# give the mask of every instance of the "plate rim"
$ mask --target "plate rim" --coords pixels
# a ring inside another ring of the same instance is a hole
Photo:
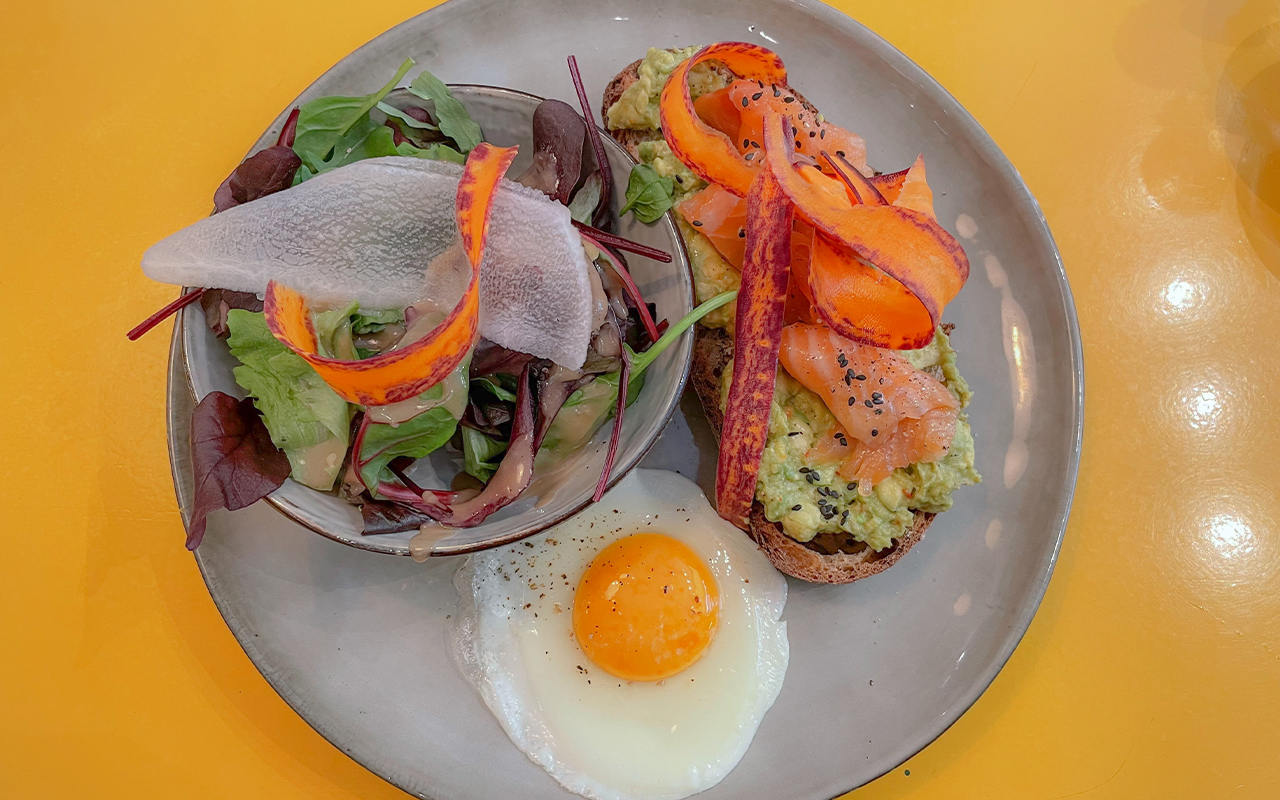
[[[1048,250],[1065,320],[1070,356],[1071,393],[1070,449],[1053,519],[1053,546],[1040,566],[1027,604],[1019,611],[990,664],[972,684],[968,692],[939,715],[942,724],[919,735],[919,741],[905,745],[901,754],[890,757],[896,763],[831,796],[833,800],[888,774],[938,740],[980,699],[1005,667],[1026,634],[1043,601],[1061,552],[1076,490],[1083,445],[1085,388],[1084,355],[1076,306],[1060,251],[1041,207],[1022,176],[984,127],[945,87],[889,41],[850,16],[821,2],[799,3],[789,0],[776,1],[798,6],[822,24],[838,30],[874,52],[898,72],[936,98],[953,120],[969,128],[976,148],[1009,182],[1016,198],[1031,215],[1032,231]],[[296,697],[278,677],[264,669],[246,626],[241,625],[226,601],[214,588],[216,580],[198,549],[193,556],[217,610],[247,656],[277,694],[319,735],[358,764],[404,792],[429,800],[435,796],[410,788],[377,770],[375,765],[339,742],[338,734],[306,714],[301,698]],[[171,342],[166,411],[172,476],[183,522],[188,519],[189,499],[178,474],[179,454],[173,433],[176,381],[173,367],[177,364],[185,375],[185,364],[173,357],[181,351],[176,324]],[[437,15],[445,5],[470,5],[485,0],[451,0],[404,19],[348,53],[310,83],[266,129],[265,137],[280,125],[289,109],[318,82],[352,56],[374,45],[379,39],[414,22]]]

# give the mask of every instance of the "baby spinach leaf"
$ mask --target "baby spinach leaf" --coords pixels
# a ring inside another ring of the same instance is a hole
[[[654,223],[673,206],[674,181],[670,178],[661,176],[653,166],[638,163],[631,171],[625,195],[627,202],[619,212],[620,216],[630,211],[643,223]]]
[[[412,112],[397,108],[385,102],[379,102],[376,108],[390,118],[394,118],[412,129],[434,132],[439,132],[439,127],[426,120],[419,119],[419,116],[427,116],[425,110],[415,108],[416,115]]]
[[[279,488],[290,473],[289,460],[273,443],[251,399],[239,400],[216,390],[205,396],[195,408],[191,420],[192,461],[195,495],[186,542],[187,549],[194,550],[200,545],[206,529],[206,514],[218,508],[237,510],[248,506]]]
[[[436,143],[424,148],[419,148],[408,142],[402,142],[395,148],[395,154],[422,158],[433,160],[448,161],[459,164],[465,164],[466,156],[445,144]]]
[[[359,97],[328,96],[314,99],[300,107],[293,149],[313,174],[322,171],[321,164],[328,162],[339,141],[345,136],[362,120],[369,120],[368,114],[396,85],[414,64],[413,59],[406,59],[389,82],[373,94]]]
[[[423,70],[408,86],[408,91],[420,98],[432,102],[439,129],[443,134],[453,140],[464,155],[484,140],[481,129],[471,118],[462,103],[453,97],[446,85],[427,70]]]

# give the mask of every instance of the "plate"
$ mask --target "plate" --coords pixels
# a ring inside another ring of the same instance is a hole
[[[522,539],[570,517],[589,504],[602,470],[612,427],[605,424],[589,443],[535,474],[532,483],[521,496],[476,527],[459,529],[433,545],[433,553],[456,555]],[[644,374],[644,383],[635,402],[628,408],[609,485],[615,485],[640,461],[675,412],[688,375],[692,354],[692,335],[687,334],[656,359]],[[679,320],[693,309],[694,289],[682,241],[669,215],[653,225],[643,225],[630,215],[618,221],[617,234],[674,256],[667,264],[631,254],[628,266],[645,299],[655,305],[656,319]],[[282,513],[322,535],[359,549],[404,556],[411,556],[409,544],[416,531],[364,537],[360,511],[333,493],[319,492],[289,479],[266,499]],[[532,115],[543,98],[509,89],[454,83],[451,91],[480,125],[488,141],[499,146],[519,145],[521,149],[508,173],[519,176],[532,162]],[[215,389],[239,398],[245,396],[231,372],[237,363],[224,341],[209,331],[199,303],[184,308],[180,318],[182,356],[194,395],[198,400]],[[409,468],[409,475],[421,486],[448,488],[451,477],[463,471],[462,452],[447,445]],[[612,204],[615,214],[625,203],[625,178],[635,161],[607,135],[603,139],[613,174],[624,177],[614,182]],[[359,94],[375,83],[368,75],[355,73],[348,82],[329,85],[323,94]],[[251,148],[254,152],[274,143],[288,113],[287,109]],[[584,142],[584,163],[594,170],[595,159]],[[387,100],[394,104],[407,93],[397,90]],[[307,100],[319,93],[314,85],[299,100]]]
[[[307,92],[327,94],[365,76],[389,74],[406,54],[447,80],[503,85],[548,97],[573,98],[564,60],[572,47],[592,95],[648,47],[749,39],[776,49],[787,62],[797,88],[834,120],[866,136],[871,164],[892,171],[926,152],[940,222],[960,236],[974,267],[968,285],[947,311],[962,369],[977,393],[970,411],[982,484],[957,491],[955,508],[935,520],[926,539],[889,571],[846,587],[791,584],[786,613],[792,655],[787,680],[740,765],[705,798],[829,799],[894,768],[951,726],[993,680],[1028,627],[1048,583],[1066,523],[1079,457],[1083,402],[1082,359],[1074,308],[1056,248],[1038,206],[1012,166],[972,117],[940,86],[893,47],[852,20],[821,4],[760,0],[726,16],[724,3],[566,0],[544,3],[452,0],[385,33],[338,64]],[[440,800],[506,797],[564,800],[570,796],[515,748],[451,663],[446,634],[454,606],[453,559],[433,559],[425,565],[357,551],[313,534],[260,503],[238,513],[215,512],[197,559],[213,599],[248,655],[286,702],[342,751],[410,794]],[[642,466],[681,471],[711,491],[716,450],[697,404],[688,395]],[[170,432],[184,432],[190,403],[180,360],[170,359]],[[170,435],[180,505],[190,506],[184,435]]]

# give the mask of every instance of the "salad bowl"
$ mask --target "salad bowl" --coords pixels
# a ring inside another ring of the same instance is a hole
[[[589,504],[604,466],[611,425],[605,425],[583,446],[571,452],[541,453],[531,484],[517,500],[474,527],[455,529],[428,549],[432,555],[456,555],[505,544],[533,535],[570,517]],[[688,376],[692,354],[692,334],[685,334],[648,366],[638,398],[628,407],[609,481],[611,487],[640,462],[675,413]],[[617,234],[672,255],[670,264],[635,255],[628,258],[628,267],[646,299],[656,307],[655,319],[679,320],[694,308],[694,289],[685,249],[669,215],[648,226],[628,215],[618,221]],[[265,499],[285,516],[333,540],[360,549],[406,557],[414,552],[410,543],[417,531],[364,536],[360,511],[333,492],[321,492],[290,479]],[[532,160],[531,116],[543,98],[523,92],[490,86],[454,84],[449,87],[484,131],[486,141],[501,146],[520,145],[521,151],[508,174],[519,175]],[[237,363],[224,341],[209,330],[199,303],[190,305],[181,314],[177,336],[192,398],[197,402],[214,390],[242,398],[245,391],[236,384],[232,371]],[[423,487],[449,489],[451,477],[463,471],[463,453],[457,446],[447,445],[411,467],[408,474]],[[601,134],[614,179],[611,203],[614,214],[625,204],[625,179],[634,162],[615,141]],[[258,140],[251,152],[273,144],[287,115],[287,109]],[[590,172],[595,160],[589,145],[584,145],[584,164]],[[302,103],[317,93],[313,86],[298,99]],[[387,100],[396,103],[395,92]]]

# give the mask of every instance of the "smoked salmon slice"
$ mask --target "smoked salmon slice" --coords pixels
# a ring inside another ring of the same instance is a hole
[[[778,360],[790,376],[822,398],[840,426],[828,434],[809,456],[816,461],[841,460],[840,476],[857,481],[864,494],[899,467],[936,460],[945,455],[955,435],[959,402],[946,386],[894,352],[857,343],[821,325],[795,323],[783,329]]]

